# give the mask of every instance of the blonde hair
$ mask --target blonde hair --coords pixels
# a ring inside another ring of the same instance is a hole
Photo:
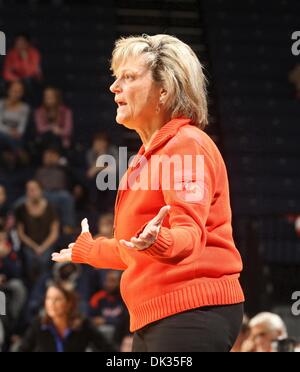
[[[117,40],[115,46],[112,56],[111,69],[115,74],[121,64],[129,57],[134,57],[145,56],[146,62],[149,68],[152,72],[153,80],[161,85],[167,92],[166,108],[170,113],[172,118],[183,116],[191,118],[192,124],[204,129],[208,122],[207,93],[207,81],[204,74],[202,65],[193,50],[186,44],[175,37],[163,34],[152,36],[144,35],[140,36],[131,36]]]
[[[281,317],[276,314],[268,312],[263,312],[261,313],[260,313],[250,320],[249,325],[250,328],[257,327],[255,326],[261,325],[265,325],[268,331],[275,331],[279,333],[282,338],[286,338],[288,335],[286,326]]]

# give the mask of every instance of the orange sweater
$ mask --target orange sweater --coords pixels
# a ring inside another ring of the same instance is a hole
[[[161,186],[156,190],[147,190],[135,188],[124,190],[119,188],[115,208],[115,231],[113,240],[101,237],[94,241],[89,233],[81,234],[73,248],[72,259],[74,263],[86,263],[98,268],[107,268],[124,270],[121,281],[121,293],[130,313],[130,328],[133,332],[153,322],[180,312],[199,307],[240,303],[244,301],[244,295],[239,283],[239,276],[242,269],[241,257],[235,246],[232,235],[231,214],[227,173],[224,162],[215,144],[203,131],[191,125],[189,119],[179,118],[171,121],[160,129],[146,153],[143,145],[138,153],[147,159],[148,171],[144,162],[139,162],[137,156],[131,164],[120,185],[125,185],[130,176],[139,173],[141,177],[135,181],[141,180],[143,172],[148,174],[153,155],[199,155],[204,156],[204,182],[196,184],[205,194],[199,202],[188,199],[193,190],[184,186],[180,192],[175,186],[165,190]],[[157,240],[152,246],[143,251],[126,248],[119,244],[120,239],[130,240],[134,236],[138,236],[148,222],[156,216],[161,207],[169,204],[172,208],[164,221]],[[191,182],[196,181],[195,162],[190,173]],[[152,174],[152,178],[159,176],[160,186],[162,182],[162,175],[158,172]],[[182,181],[174,176],[171,185]]]

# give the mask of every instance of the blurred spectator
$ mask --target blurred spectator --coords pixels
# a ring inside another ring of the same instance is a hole
[[[109,175],[109,178],[114,180],[115,186],[117,186],[118,182],[118,162],[119,158],[118,149],[114,146],[111,145],[107,133],[98,133],[93,137],[92,147],[88,150],[86,155],[88,171],[87,169],[87,177],[89,181],[89,188],[90,200],[93,207],[96,207],[97,210],[102,212],[106,211],[111,208],[114,204],[116,194],[116,190],[98,190],[96,182],[97,175],[102,171],[105,170],[105,173]],[[102,155],[108,155],[112,156],[115,160],[115,166],[109,167],[107,164],[101,167],[97,166],[97,159]]]
[[[31,43],[29,35],[23,33],[18,35],[15,39],[14,46],[11,50],[9,50],[4,62],[4,66],[3,75],[4,80],[9,81],[23,80],[27,81],[30,79],[40,80],[42,78],[41,65],[41,57],[39,52]]]
[[[100,237],[104,237],[109,239],[113,238],[114,232],[114,217],[113,213],[109,212],[101,215],[100,216],[98,220],[97,231],[95,238],[96,239]],[[102,269],[97,271],[100,288],[104,288],[104,283],[106,279],[106,275],[111,271],[109,270]]]
[[[0,148],[12,151],[16,154],[8,154],[13,157],[12,161],[16,162],[17,155],[22,160],[25,155],[22,150],[23,142],[23,137],[26,129],[30,111],[29,106],[25,103],[22,100],[24,93],[24,85],[20,82],[16,81],[11,83],[9,86],[6,99],[0,100]]]
[[[98,351],[115,351],[114,347],[110,345],[100,332],[90,324],[90,322],[82,317],[78,310],[77,295],[72,291],[67,290],[58,284],[51,284],[46,293],[44,315],[40,317],[35,321],[31,325],[22,341],[20,348],[21,352],[85,352],[89,346],[93,346]]]
[[[7,221],[9,210],[8,204],[7,201],[7,195],[6,190],[4,186],[0,184],[0,226],[5,226],[7,225]]]
[[[16,214],[17,228],[18,234],[22,244],[26,262],[26,266],[27,278],[31,284],[34,284],[38,279],[43,271],[47,271],[49,267],[51,255],[54,245],[58,238],[59,234],[59,221],[54,209],[44,197],[41,185],[36,181],[31,180],[26,184],[26,199],[24,203],[16,209],[15,216]]]
[[[8,235],[4,229],[0,227],[0,290],[6,294],[7,302],[7,316],[9,320],[10,330],[12,333],[19,320],[26,301],[27,293],[21,279],[21,262],[17,255],[13,250],[11,242],[9,240]]]
[[[249,320],[247,316],[244,316],[241,330],[239,335],[237,339],[235,344],[232,349],[231,352],[242,352],[242,348],[244,341],[246,341],[248,339],[250,331],[249,326]]]
[[[67,263],[57,263],[54,265],[51,273],[44,273],[31,293],[31,295],[27,313],[29,319],[32,319],[37,313],[43,302],[45,292],[50,281],[53,281],[68,290],[73,290],[80,295],[79,300],[80,310],[84,315],[88,315],[89,311],[89,301],[92,294],[99,289],[97,282],[97,271],[87,266],[79,266],[71,262]]]
[[[109,239],[113,238],[114,233],[113,229],[114,225],[114,217],[113,213],[107,212],[109,213],[105,213],[100,216],[98,222],[98,233],[95,239],[99,237],[105,237]]]
[[[36,110],[35,115],[36,130],[41,144],[54,145],[66,149],[70,147],[73,130],[73,114],[71,110],[63,104],[62,94],[59,89],[53,87],[49,87],[44,90],[42,106]]]
[[[120,293],[120,271],[111,270],[107,272],[106,277],[104,282],[104,286],[103,290],[99,291],[93,295],[90,301],[90,316],[92,317],[93,323],[110,339],[115,339],[115,334],[124,317],[123,315],[126,310],[122,299]]]
[[[107,167],[97,167],[96,164],[98,157],[102,155],[112,155],[116,161],[117,165],[119,155],[116,147],[111,145],[107,133],[102,132],[95,135],[92,142],[92,147],[87,152],[87,161],[88,169],[87,176],[92,179],[96,177],[96,176],[102,169],[106,169],[108,171]],[[116,171],[115,169],[111,169],[111,172],[115,173]]]
[[[294,66],[294,67],[289,73],[289,80],[291,84],[293,84],[295,91],[295,95],[297,99],[300,99],[300,64],[298,64]]]
[[[120,350],[120,352],[132,352],[133,336],[132,334],[127,334],[123,339],[121,343]]]
[[[250,333],[248,338],[244,342],[241,348],[243,352],[273,352],[272,343],[275,341],[282,340],[287,338],[287,330],[285,325],[282,319],[278,315],[271,313],[265,312],[257,315],[249,321],[249,325]]]
[[[74,199],[68,188],[68,175],[65,166],[61,166],[61,156],[59,151],[54,148],[44,150],[43,159],[43,165],[36,172],[35,178],[42,186],[45,192],[44,194],[49,201],[58,209],[62,222],[64,234],[69,234],[73,232],[73,228],[75,225],[75,204]]]

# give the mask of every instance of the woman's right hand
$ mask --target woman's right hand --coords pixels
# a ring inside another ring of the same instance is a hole
[[[64,249],[62,250],[58,253],[53,253],[52,256],[52,260],[56,262],[63,263],[68,262],[72,262],[72,250],[75,244],[76,243],[71,243],[70,245],[69,243],[68,249]],[[81,225],[82,229],[81,234],[88,232],[89,232],[89,228],[88,221],[86,218],[81,222]]]

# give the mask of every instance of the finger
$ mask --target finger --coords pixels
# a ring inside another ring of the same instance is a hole
[[[123,240],[118,241],[120,242],[120,244],[128,248],[134,248],[134,244],[133,244],[130,242]]]
[[[63,259],[60,254],[53,254],[52,257],[52,261],[58,262],[62,262]]]
[[[61,253],[62,255],[70,253],[70,249],[64,249],[60,251],[60,255]]]
[[[136,238],[144,239],[148,239],[147,238],[152,236],[153,235],[152,230],[152,228],[147,228],[149,229],[145,229],[144,232],[143,232],[137,237]]]
[[[159,212],[155,218],[155,222],[154,220],[155,225],[160,225],[169,212],[171,208],[168,204],[167,206],[162,207]]]
[[[68,248],[71,249],[75,246],[75,243],[72,243],[68,245]]]
[[[158,232],[159,233],[161,226],[162,225],[156,226],[158,225],[153,225],[151,226],[147,226],[149,227],[145,229],[143,233],[138,237],[143,238],[150,236],[154,236],[157,237]]]
[[[160,229],[156,226],[151,226],[153,227],[150,227],[148,231],[144,231],[138,238],[143,239],[147,239],[152,237],[156,237],[157,235],[157,230]]]
[[[87,218],[86,218],[82,220],[81,225],[82,229],[82,233],[90,232],[89,231],[89,226]]]
[[[154,226],[156,225],[152,226],[151,225],[150,230],[151,234],[154,235],[152,234],[157,235],[159,233],[160,227],[161,226]]]
[[[131,241],[137,249],[143,249],[147,248],[152,245],[155,241],[156,240],[155,237],[150,238],[146,239],[132,238]]]

